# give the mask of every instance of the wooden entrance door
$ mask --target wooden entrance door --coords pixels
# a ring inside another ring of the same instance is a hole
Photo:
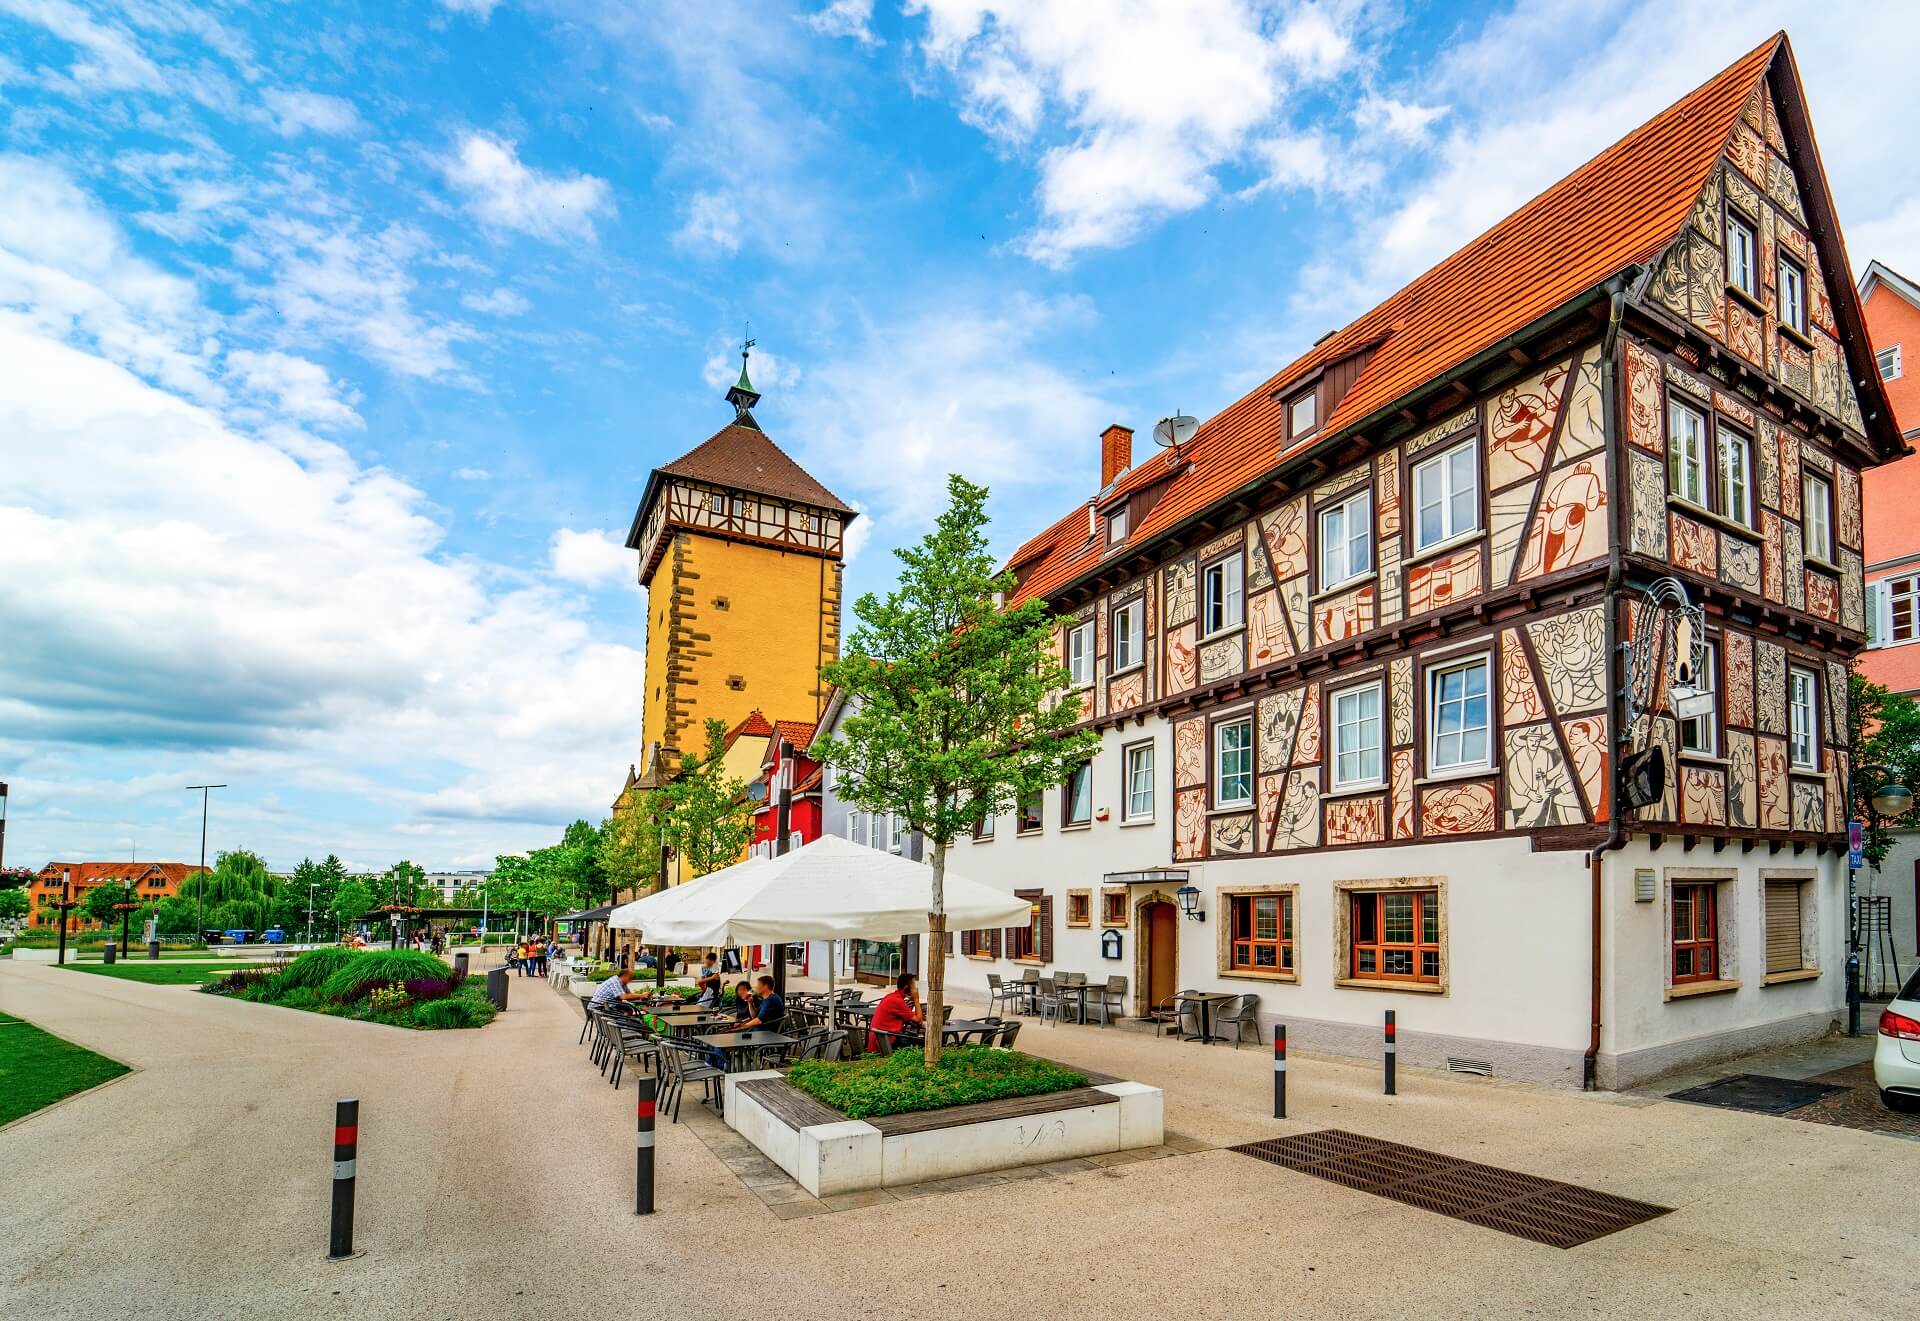
[[[1147,1007],[1154,1007],[1177,992],[1177,912],[1171,903],[1157,902],[1146,906],[1143,916],[1143,926],[1147,939]]]

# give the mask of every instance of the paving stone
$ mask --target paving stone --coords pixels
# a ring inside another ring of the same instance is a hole
[[[790,1181],[783,1185],[773,1185],[752,1187],[755,1196],[768,1205],[778,1205],[803,1199],[814,1200],[802,1187]]]
[[[1123,1150],[1115,1152],[1098,1154],[1088,1158],[1094,1166],[1109,1167],[1140,1162],[1143,1157],[1134,1150]]]
[[[809,1196],[806,1200],[789,1202],[773,1205],[769,1208],[777,1218],[784,1220],[829,1214],[832,1209]]]
[[[877,1205],[889,1204],[894,1200],[885,1189],[876,1188],[832,1195],[819,1199],[821,1204],[834,1211],[854,1210]]]
[[[1048,1174],[1064,1174],[1096,1168],[1090,1160],[1082,1158],[1067,1158],[1034,1167]]]

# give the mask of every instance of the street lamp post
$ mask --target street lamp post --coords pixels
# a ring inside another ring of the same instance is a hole
[[[1860,775],[1871,772],[1886,778],[1868,799],[1867,826],[1870,830],[1880,818],[1898,818],[1910,809],[1913,799],[1912,791],[1899,782],[1897,769],[1884,764],[1868,763],[1854,767],[1848,781],[1849,811],[1859,796]],[[1856,908],[1856,870],[1850,856],[1848,870],[1848,953],[1846,967],[1846,994],[1848,1010],[1848,1037],[1859,1037],[1860,986],[1859,982],[1860,962],[1859,923]]]
[[[196,879],[196,940],[204,936],[204,895],[206,871],[205,867],[208,803],[208,796],[212,789],[228,787],[224,784],[204,784],[186,787],[191,791],[197,789],[203,793],[203,816],[200,858],[200,872]]]
[[[0,782],[0,869],[4,868],[4,852],[8,794],[8,786],[6,782]]]

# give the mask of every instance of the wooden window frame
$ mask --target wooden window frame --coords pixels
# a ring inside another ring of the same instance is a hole
[[[1249,712],[1215,721],[1209,731],[1209,777],[1211,785],[1210,799],[1214,810],[1227,811],[1249,808],[1255,800],[1256,756],[1253,714]],[[1247,759],[1246,782],[1248,795],[1243,799],[1225,800],[1220,796],[1223,782],[1221,734],[1224,730],[1236,726],[1244,726],[1248,732],[1243,752]]]
[[[1069,929],[1091,928],[1093,914],[1092,895],[1090,889],[1070,889],[1066,892],[1067,900],[1065,924]]]
[[[1154,741],[1149,739],[1126,745],[1121,749],[1121,824],[1126,825],[1148,824],[1154,821],[1157,813],[1157,759]],[[1143,752],[1147,755],[1147,811],[1143,814],[1135,814],[1133,800],[1133,762],[1136,755]]]
[[[1092,687],[1096,668],[1094,626],[1092,619],[1066,625],[1064,647],[1070,678],[1070,687],[1077,692]],[[1080,645],[1079,666],[1075,664],[1075,647],[1077,641]],[[1080,671],[1084,667],[1084,678]]]
[[[1786,683],[1789,768],[1794,771],[1817,773],[1820,768],[1821,736],[1821,672],[1812,666],[1789,663]],[[1798,755],[1801,731],[1796,728],[1796,713],[1803,705],[1796,701],[1796,678],[1805,677],[1808,699],[1804,706],[1807,718],[1806,741],[1810,756],[1803,762]]]
[[[1027,925],[1004,929],[1006,957],[1018,962],[1040,964],[1051,963],[1053,958],[1052,917],[1052,898],[1043,891],[1035,889],[1022,889],[1014,891],[1014,897],[1028,902],[1030,915]]]
[[[1109,928],[1120,928],[1128,925],[1131,896],[1127,886],[1103,886],[1101,893],[1101,926]]]
[[[1017,836],[1026,836],[1040,834],[1044,829],[1044,793],[1036,793],[1031,800],[1032,812],[1028,813],[1028,802],[1021,802],[1016,804],[1014,815]]]
[[[995,831],[996,815],[992,813],[985,813],[975,824],[973,830],[973,839],[977,842],[991,841],[994,837]]]
[[[1315,512],[1317,551],[1315,569],[1320,593],[1329,592],[1366,577],[1374,572],[1374,542],[1373,495],[1370,482],[1364,482],[1360,489],[1342,499],[1330,502]],[[1340,514],[1344,531],[1338,542],[1346,573],[1336,579],[1329,575],[1328,558],[1335,543],[1326,535],[1326,519],[1334,514]],[[1356,540],[1352,529],[1357,520],[1364,529],[1358,539],[1364,563],[1357,568],[1352,564],[1351,553]],[[1356,520],[1353,509],[1357,505],[1364,505],[1364,517]]]
[[[1292,886],[1254,889],[1223,889],[1218,893],[1216,907],[1224,911],[1224,950],[1218,971],[1223,976],[1252,976],[1264,979],[1298,981],[1297,889]],[[1274,938],[1263,939],[1254,934],[1258,906],[1271,900],[1276,906]],[[1275,962],[1264,966],[1256,961],[1261,948],[1271,948]]]
[[[1228,634],[1244,626],[1246,611],[1246,583],[1244,550],[1235,550],[1204,563],[1199,568],[1200,590],[1200,620],[1202,640]],[[1222,622],[1217,625],[1210,624],[1216,602],[1213,597],[1212,577],[1217,570],[1220,575],[1220,614]],[[1232,597],[1236,607],[1230,619],[1226,609],[1228,599],[1227,586],[1229,564],[1233,567],[1236,580]]]
[[[1715,709],[1701,716],[1678,721],[1678,747],[1681,754],[1712,758],[1719,757],[1720,740],[1719,699],[1722,691],[1720,667],[1722,660],[1720,643],[1714,639],[1704,639],[1707,661],[1703,674],[1695,678],[1706,678],[1707,686],[1704,690],[1712,692],[1715,697]],[[1705,722],[1705,746],[1699,747],[1688,746],[1687,729]]]
[[[1886,644],[1913,641],[1920,638],[1920,574],[1890,576],[1882,581],[1886,582],[1887,628]],[[1897,610],[1903,602],[1906,608],[1904,634]],[[1897,584],[1905,584],[1905,590],[1900,590]]]
[[[1422,887],[1368,888],[1359,885],[1344,894],[1349,910],[1344,970],[1347,981],[1360,982],[1439,986],[1444,979],[1444,899],[1439,889]],[[1407,941],[1386,940],[1386,900],[1401,897],[1411,897],[1412,939]],[[1407,952],[1413,970],[1408,973],[1387,972],[1384,967],[1388,953]],[[1369,941],[1361,939],[1362,916],[1370,911],[1375,937]],[[1431,914],[1435,931],[1431,940],[1426,938],[1426,919]],[[1364,954],[1373,953],[1373,968],[1362,968]],[[1425,971],[1426,955],[1433,955],[1433,972]]]
[[[1689,879],[1670,883],[1668,908],[1669,979],[1672,986],[1721,981],[1719,881]],[[1702,972],[1696,960],[1694,971],[1684,974],[1679,972],[1679,953],[1682,947],[1696,953],[1703,949],[1707,951],[1711,967]],[[1682,939],[1677,925],[1679,905],[1684,891],[1687,896],[1691,921],[1687,939]],[[1703,895],[1707,905],[1706,937],[1702,937],[1698,905]]]
[[[1287,431],[1289,441],[1298,440],[1316,434],[1321,428],[1323,420],[1320,415],[1319,387],[1317,383],[1288,397],[1284,403]],[[1296,425],[1296,408],[1303,403],[1312,403],[1313,417],[1304,429]]]
[[[1123,501],[1106,517],[1106,538],[1108,546],[1116,546],[1124,543],[1128,535],[1129,525],[1129,505]]]
[[[1485,524],[1485,485],[1479,437],[1474,436],[1411,463],[1408,474],[1409,510],[1412,523],[1413,556],[1417,558],[1434,549],[1452,544],[1482,532]],[[1473,520],[1469,526],[1453,527],[1448,525],[1454,501],[1460,493],[1449,486],[1439,504],[1443,517],[1443,525],[1438,535],[1431,539],[1424,538],[1421,523],[1421,491],[1422,473],[1432,471],[1446,474],[1452,471],[1451,458],[1462,451],[1470,452],[1473,489]]]

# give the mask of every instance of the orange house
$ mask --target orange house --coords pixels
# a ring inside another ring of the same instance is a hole
[[[1868,599],[1869,649],[1860,655],[1859,666],[1864,676],[1897,692],[1920,694],[1920,627],[1920,520],[1913,512],[1920,507],[1920,452],[1865,472],[1863,493],[1865,574]],[[1920,435],[1920,358],[1920,287],[1875,260],[1858,284],[1869,335],[1898,429],[1911,446]]]
[[[162,862],[50,862],[42,869],[28,887],[31,925],[57,925],[64,878],[72,881],[71,899],[78,904],[91,889],[108,882],[129,884],[144,902],[177,895],[186,878],[209,869],[193,864]],[[71,916],[70,931],[97,929],[100,924],[83,917],[76,909]]]

